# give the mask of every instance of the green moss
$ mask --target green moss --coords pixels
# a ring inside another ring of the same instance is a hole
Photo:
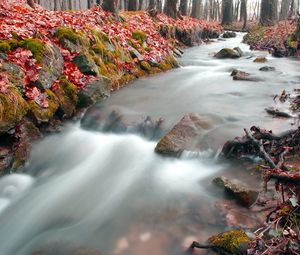
[[[45,43],[38,39],[34,39],[28,38],[30,39],[26,39],[20,42],[19,41],[19,46],[27,49],[31,51],[33,55],[33,56],[37,61],[41,61],[43,57],[43,54],[45,50]]]
[[[141,61],[140,63],[141,69],[146,71],[149,72],[150,72],[152,68],[149,63],[145,61]]]
[[[98,43],[92,46],[92,50],[96,53],[98,54],[102,54],[106,51],[106,47],[105,46],[102,42],[98,42]]]
[[[136,32],[135,30],[132,34],[132,38],[140,42],[140,43],[145,42],[147,38],[147,34],[145,32],[138,30]]]
[[[21,120],[26,113],[28,109],[28,106],[26,102],[15,87],[11,86],[5,94],[1,93],[0,94],[0,133],[8,131],[9,129],[14,127],[17,122]]]
[[[209,243],[215,246],[233,254],[237,254],[238,251],[240,246],[244,244],[249,242],[250,240],[249,238],[243,230],[232,230],[217,235],[210,238],[208,239]]]
[[[61,44],[62,44],[63,40],[65,39],[70,41],[75,44],[77,44],[80,40],[81,36],[77,33],[71,28],[67,27],[61,27],[56,30],[55,35],[58,39]]]
[[[159,68],[164,71],[166,71],[172,69],[172,65],[166,61],[161,61],[159,64]]]
[[[9,44],[9,43],[2,41],[0,41],[0,52],[9,52],[11,49],[10,45]]]
[[[95,30],[92,30],[92,35],[93,33],[95,43],[99,43],[99,42],[103,43],[106,42],[110,42],[109,37],[104,32]]]

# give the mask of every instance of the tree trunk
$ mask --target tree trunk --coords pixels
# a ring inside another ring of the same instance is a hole
[[[241,0],[241,9],[240,16],[243,17],[243,26],[242,30],[245,31],[246,31],[247,23],[247,0]]]
[[[128,5],[128,11],[136,11],[137,9],[137,0],[129,0]]]
[[[240,11],[240,21],[244,21],[244,17],[245,19],[244,15],[246,14],[247,16],[247,4],[246,0],[241,0]]]
[[[165,1],[164,12],[165,14],[173,18],[177,18],[178,17],[177,2],[179,1],[175,0],[167,0]]]
[[[288,15],[289,15],[289,11],[291,2],[290,0],[282,0],[281,5],[279,17],[280,20],[284,20],[287,19]]]
[[[87,0],[87,8],[90,9],[91,7],[91,0]]]
[[[102,8],[106,11],[112,12],[115,13],[119,12],[118,11],[118,7],[117,9],[118,3],[118,1],[114,0],[104,0],[102,4]]]
[[[142,10],[144,6],[144,1],[143,0],[139,0],[139,8],[137,9]]]
[[[161,12],[163,11],[162,6],[163,8],[162,1],[163,0],[156,0],[157,5],[157,9],[160,13]]]
[[[71,10],[72,10],[72,0],[68,0],[68,9]]]
[[[191,16],[198,19],[200,18],[201,10],[201,0],[193,0],[192,5],[192,9]]]
[[[32,8],[35,9],[34,2],[33,0],[27,0],[27,4]]]
[[[181,15],[187,16],[188,14],[188,1],[186,0],[180,0],[180,11]]]
[[[223,8],[223,12],[222,25],[227,25],[232,23],[233,19],[233,1],[231,0],[223,0],[223,4],[222,2]]]
[[[273,25],[274,23],[277,19],[277,10],[278,0],[263,0],[261,1],[260,24],[265,25]]]
[[[96,4],[99,5],[100,5],[101,0],[96,0]]]

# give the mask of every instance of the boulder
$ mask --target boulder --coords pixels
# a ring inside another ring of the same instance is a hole
[[[133,58],[137,58],[139,61],[143,61],[144,59],[142,55],[137,50],[131,46],[129,48],[131,57]]]
[[[225,192],[234,197],[240,204],[244,206],[249,207],[257,200],[259,193],[259,191],[248,187],[243,183],[238,180],[230,180],[225,177],[221,176],[223,177],[216,177],[213,181],[213,183],[220,187],[224,188]]]
[[[80,91],[78,95],[79,101],[79,106],[81,107],[85,107],[93,104],[106,98],[110,96],[111,86],[108,80],[102,79],[98,79],[100,80],[94,80],[89,83],[81,90]]]
[[[267,57],[259,57],[255,58],[253,62],[258,63],[264,63],[268,61],[266,58]]]
[[[27,112],[28,108],[28,105],[19,92],[15,87],[11,85],[7,90],[5,93],[0,93],[0,134],[6,132],[15,127],[15,126],[23,117]]]
[[[78,67],[78,68],[83,74],[96,76],[99,74],[97,64],[96,66],[95,62],[86,55],[82,54],[81,54],[77,56],[72,60],[72,63]]]
[[[246,232],[243,230],[230,230],[211,237],[208,239],[208,243],[214,246],[220,250],[222,253],[222,251],[226,253],[238,255],[247,255],[247,252],[248,246],[251,240],[248,236]]]
[[[213,127],[208,119],[197,114],[187,114],[181,119],[179,123],[174,126],[171,131],[168,132],[158,143],[154,151],[159,154],[171,156],[180,156],[184,150],[191,151],[199,151],[199,140],[203,134],[203,131]]]
[[[235,38],[236,37],[236,33],[232,31],[227,31],[223,33],[222,37],[225,38]]]
[[[51,88],[53,84],[59,77],[63,72],[64,64],[64,60],[59,48],[56,45],[52,44],[46,44],[46,49],[44,53],[43,52],[44,56],[40,63],[41,68],[38,72],[38,78],[36,82],[36,85],[41,88],[46,90]]]
[[[62,38],[60,41],[60,42],[63,47],[64,48],[68,50],[72,53],[77,53],[81,52],[82,49],[81,46],[76,44],[65,38]]]
[[[234,59],[236,58],[240,58],[241,56],[240,52],[234,49],[226,48],[224,48],[214,55],[217,58],[221,59],[230,58]]]
[[[262,67],[258,70],[261,71],[267,72],[270,71],[275,71],[275,67],[267,66],[263,66],[265,67]]]

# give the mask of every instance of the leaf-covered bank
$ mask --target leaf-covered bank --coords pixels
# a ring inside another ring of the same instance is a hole
[[[13,1],[9,3],[0,2],[0,134],[1,138],[0,151],[0,170],[17,169],[28,155],[28,146],[36,138],[41,136],[42,131],[53,131],[61,121],[73,117],[77,109],[87,106],[108,96],[111,91],[115,91],[138,77],[165,71],[178,66],[175,56],[181,54],[179,47],[201,43],[202,39],[218,36],[222,29],[218,23],[207,23],[203,21],[187,17],[175,20],[162,14],[151,17],[145,12],[124,12],[116,16],[99,8],[81,11],[48,11],[40,7],[34,10],[20,1]],[[20,145],[24,149],[20,153]]]

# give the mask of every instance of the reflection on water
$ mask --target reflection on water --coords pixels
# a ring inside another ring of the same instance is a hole
[[[250,54],[238,60],[216,60],[209,53],[217,51],[224,47],[241,47],[243,51],[248,51],[248,46],[241,44],[239,38],[188,49],[181,61],[182,68],[153,77],[141,79],[115,94],[100,106],[105,115],[117,108],[125,118],[136,120],[143,119],[148,115],[155,120],[161,117],[165,118],[165,130],[169,129],[175,123],[186,113],[198,113],[210,119],[212,128],[203,136],[204,151],[197,155],[186,152],[181,159],[164,158],[154,154],[155,142],[147,141],[133,134],[104,134],[99,132],[85,131],[75,125],[70,127],[64,133],[46,138],[34,147],[31,159],[26,168],[26,175],[11,175],[0,180],[0,255],[27,255],[38,249],[37,254],[99,254],[94,252],[84,253],[78,247],[84,246],[101,251],[106,254],[153,254],[157,255],[180,254],[184,245],[192,240],[205,240],[208,236],[225,228],[215,204],[215,200],[222,195],[214,191],[210,184],[212,177],[220,174],[227,168],[214,160],[214,151],[222,145],[224,141],[242,133],[242,128],[255,124],[269,129],[280,130],[289,127],[290,120],[277,121],[266,115],[263,109],[271,104],[273,95],[280,93],[282,89],[292,89],[299,81],[297,77],[300,68],[294,60],[269,58],[268,65],[275,67],[277,71],[268,73],[258,71],[262,64],[253,63]],[[229,74],[234,67],[263,78],[262,82],[251,82],[233,81]],[[243,178],[244,172],[232,168],[231,176]],[[253,52],[254,55],[266,55],[266,53]]]

